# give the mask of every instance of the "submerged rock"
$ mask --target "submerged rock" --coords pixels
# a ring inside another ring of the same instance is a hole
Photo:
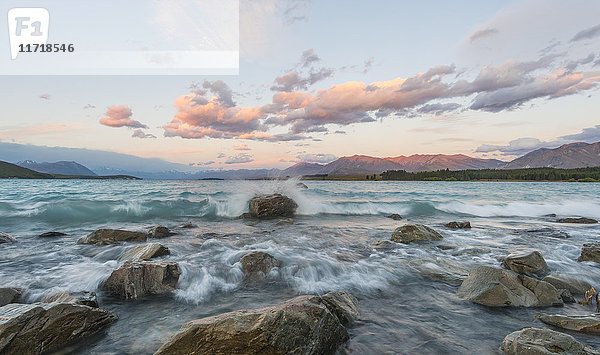
[[[77,242],[77,244],[93,244],[100,245],[119,244],[123,242],[139,242],[146,241],[148,236],[147,234],[142,232],[122,230],[112,229],[100,229],[95,231],[84,237],[80,238]]]
[[[471,225],[469,221],[454,221],[446,224],[446,227],[454,229],[470,229],[471,227]]]
[[[545,260],[539,251],[521,251],[519,252],[511,253],[503,261],[502,265],[506,268],[521,274],[540,276],[545,275],[549,273],[549,268]]]
[[[296,187],[303,189],[308,189],[308,186],[305,184],[300,182],[296,184]]]
[[[588,244],[584,244],[581,251],[581,255],[579,256],[578,261],[582,262],[583,261],[592,261],[598,263],[600,263],[600,243],[586,243]]]
[[[17,288],[0,288],[0,307],[11,303],[17,303],[19,300],[22,294],[22,290]]]
[[[172,232],[166,227],[162,226],[157,226],[152,228],[151,228],[148,233],[148,237],[152,238],[156,238],[160,239],[161,238],[165,238],[177,234]]]
[[[551,284],[558,289],[565,289],[571,292],[571,294],[581,296],[587,291],[592,288],[592,285],[586,281],[567,276],[553,274],[543,278],[543,281],[547,282]]]
[[[398,247],[398,243],[393,242],[389,240],[377,240],[370,243],[373,248],[373,249],[380,250],[384,250],[396,248]]]
[[[136,299],[151,295],[157,295],[170,293],[174,291],[180,276],[180,271],[177,263],[171,262],[126,261],[121,267],[114,271],[102,285],[102,289],[114,296],[124,299]]]
[[[409,263],[409,265],[419,272],[423,276],[434,281],[439,281],[454,286],[460,286],[464,280],[468,275],[468,270],[458,263],[453,261],[440,258],[435,259],[437,260],[414,260]]]
[[[534,279],[524,275],[520,275],[512,271],[486,266],[480,266],[473,269],[461,285],[458,291],[458,296],[463,299],[469,300],[475,303],[492,307],[539,307],[562,306],[563,303],[560,292],[553,286],[546,282]]]
[[[179,226],[178,227],[178,228],[183,229],[192,229],[197,227],[197,226],[190,222],[188,222],[183,224]]]
[[[95,292],[82,291],[78,292],[71,292],[65,291],[52,294],[42,299],[42,303],[67,303],[83,305],[88,306],[94,308],[98,308],[99,306],[97,301],[97,297]]]
[[[525,328],[521,330],[511,333],[505,337],[502,346],[503,352],[508,355],[551,355],[555,354],[574,355],[600,354],[598,351],[579,342],[573,337],[569,335],[547,329],[531,328]]]
[[[595,224],[599,222],[595,219],[583,217],[579,217],[577,218],[566,218],[558,219],[557,222],[559,223],[563,223],[582,224]]]
[[[121,255],[120,260],[144,261],[149,260],[153,258],[171,254],[170,253],[170,250],[166,247],[159,243],[150,243],[150,244],[134,246],[126,251]]]
[[[542,314],[538,316],[539,320],[545,323],[556,327],[574,331],[590,333],[600,334],[600,316],[596,314],[579,316],[559,315],[550,315]]]
[[[393,233],[391,239],[392,241],[400,243],[409,243],[417,241],[432,241],[439,240],[443,239],[442,235],[433,229],[424,225],[418,224],[408,224],[403,226],[396,229]]]
[[[240,260],[241,266],[247,280],[256,281],[265,279],[267,274],[274,268],[279,268],[282,266],[282,262],[267,253],[258,251],[254,251],[244,255]]]
[[[1,232],[0,233],[0,244],[7,243],[11,243],[16,242],[16,239],[11,235],[7,233]]]
[[[0,353],[20,355],[29,354],[42,354],[53,353],[65,347],[73,344],[102,330],[115,321],[117,317],[105,310],[69,303],[51,303],[49,304],[11,304],[0,307]]]
[[[280,194],[274,194],[272,195],[266,195],[253,197],[249,202],[249,215],[254,218],[264,219],[282,217],[293,217],[298,206],[293,200]]]
[[[51,231],[50,232],[46,232],[39,235],[38,237],[43,238],[50,238],[57,237],[66,236],[67,234],[61,232]]]
[[[333,292],[322,296],[299,296],[281,304],[265,308],[236,311],[192,321],[183,326],[179,333],[157,351],[155,355],[198,354],[334,354],[341,345],[349,339],[346,327],[358,316],[358,301],[350,294],[343,292]]]
[[[399,214],[393,213],[395,214],[391,214],[386,217],[394,220],[401,220],[404,218]]]

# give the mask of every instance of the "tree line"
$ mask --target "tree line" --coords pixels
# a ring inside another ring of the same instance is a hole
[[[600,182],[600,167],[594,167],[590,168],[563,169],[551,168],[535,168],[513,169],[493,169],[471,170],[458,170],[452,171],[448,169],[434,171],[414,172],[408,172],[404,170],[395,170],[387,171],[381,174],[381,179],[386,180],[417,181],[467,181],[490,180],[537,181],[581,181]]]

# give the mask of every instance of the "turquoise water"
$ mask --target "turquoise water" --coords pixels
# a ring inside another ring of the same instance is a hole
[[[599,240],[600,225],[569,225],[556,223],[548,214],[600,218],[600,183],[327,182],[304,181],[308,189],[296,188],[297,181],[137,181],[4,180],[0,183],[0,230],[14,235],[19,243],[0,245],[0,285],[26,288],[28,301],[38,301],[46,294],[61,290],[98,291],[101,307],[114,311],[121,318],[104,335],[73,352],[91,354],[152,353],[186,321],[231,310],[273,304],[303,293],[321,293],[331,290],[347,290],[359,297],[362,317],[351,329],[352,338],[339,353],[496,353],[505,334],[526,326],[544,326],[535,319],[536,309],[488,309],[456,298],[456,283],[432,280],[431,275],[459,275],[476,265],[499,265],[498,259],[517,249],[532,248],[540,250],[553,272],[576,276],[597,285],[600,280],[600,269],[596,264],[576,262],[582,243]],[[179,234],[160,241],[173,252],[168,258],[178,262],[183,272],[175,296],[130,302],[112,299],[101,294],[97,286],[119,265],[118,256],[133,245],[105,246],[76,245],[74,241],[93,230],[103,227],[142,230],[158,224],[168,226]],[[299,202],[298,215],[292,224],[276,221],[248,221],[235,218],[247,210],[247,202],[254,194],[282,192]],[[244,285],[238,260],[249,250],[264,250],[283,261],[284,265],[265,285]],[[372,244],[378,240],[388,240],[394,228],[410,222],[427,224],[442,233],[444,241],[429,244],[399,245],[390,249],[375,249]],[[442,225],[452,220],[469,220],[474,228],[470,230],[449,230]],[[586,313],[592,311],[577,305],[570,305],[549,311],[559,313]],[[37,235],[54,230],[68,233],[64,238],[40,239]],[[579,339],[599,346],[600,340],[575,333]],[[386,217],[390,213],[400,213],[405,219],[397,222]],[[187,221],[196,225],[191,229],[176,228]],[[570,239],[553,238],[560,233],[567,233]]]

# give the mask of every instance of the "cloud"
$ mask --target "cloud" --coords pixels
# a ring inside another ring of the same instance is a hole
[[[594,61],[595,57],[595,53],[591,53],[587,56],[576,60],[571,61],[565,65],[565,69],[570,72],[575,70],[576,69],[581,65],[585,65],[590,63]]]
[[[310,0],[286,0],[278,2],[282,7],[282,11],[284,22],[290,25],[300,21],[307,21],[308,19],[307,11],[310,4]]]
[[[469,37],[470,44],[471,43],[473,43],[478,40],[495,35],[499,33],[499,30],[495,28],[489,28],[476,31]]]
[[[47,93],[46,93],[39,95],[39,98],[45,100],[49,100],[51,99],[51,95]]]
[[[215,161],[205,161],[207,162],[190,163],[189,166],[206,166],[215,164]]]
[[[218,159],[226,157],[227,156],[223,153],[219,153],[217,156]]]
[[[254,161],[254,159],[252,155],[246,153],[242,153],[234,156],[230,156],[224,163],[227,164],[235,164],[248,163]]]
[[[363,64],[363,71],[362,69],[363,74],[365,74],[370,71],[374,63],[374,57],[369,57]]]
[[[333,76],[335,70],[328,68],[323,68],[316,70],[311,70],[305,77],[303,74],[296,71],[290,71],[282,75],[275,78],[274,83],[271,87],[271,91],[283,91],[288,92],[296,90],[303,90],[320,81],[324,80]]]
[[[585,128],[579,133],[568,135],[561,136],[560,139],[566,141],[579,142],[579,141],[583,142],[592,143],[600,141],[600,125],[598,125],[589,128]]]
[[[152,138],[157,138],[155,135],[146,133],[143,130],[139,129],[135,129],[132,135],[133,138],[139,138],[143,139]]]
[[[119,127],[142,128],[147,129],[149,127],[142,123],[131,118],[133,114],[131,109],[125,105],[115,105],[107,108],[105,115],[98,121],[103,125],[111,127]]]
[[[95,107],[97,106],[87,103],[89,104],[87,104],[84,106],[83,107],[84,110],[93,109],[97,108]]]
[[[594,26],[581,31],[576,34],[571,40],[571,42],[581,41],[582,40],[596,38],[594,37],[600,36],[600,24]]]
[[[420,113],[428,114],[439,115],[446,113],[455,111],[461,108],[461,105],[456,103],[436,103],[432,104],[427,104],[420,107],[416,110]]]
[[[313,163],[328,163],[333,161],[337,159],[338,158],[334,155],[330,154],[324,154],[321,153],[317,154],[301,154],[297,156],[298,159],[304,162]]]
[[[250,148],[249,148],[247,144],[239,144],[235,146],[234,147],[233,149],[237,151],[248,151],[252,149]]]
[[[300,67],[305,68],[310,66],[314,63],[320,61],[320,57],[319,57],[314,49],[310,48],[302,52],[301,57],[301,59],[299,65]]]

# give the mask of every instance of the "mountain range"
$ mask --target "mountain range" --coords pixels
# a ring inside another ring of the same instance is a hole
[[[247,179],[276,178],[307,175],[354,176],[378,174],[388,170],[405,170],[409,172],[438,170],[443,169],[457,170],[474,169],[511,169],[544,167],[565,168],[592,167],[600,166],[600,143],[576,143],[566,144],[554,149],[543,148],[535,150],[510,162],[493,159],[479,159],[460,154],[450,155],[443,154],[402,156],[381,158],[362,155],[343,157],[326,164],[300,162],[283,170],[279,169],[193,170],[188,166],[157,159],[141,158],[124,154],[80,149],[55,147],[51,148],[0,142],[0,148],[9,146],[10,150],[0,149],[0,156],[0,160],[16,161],[9,158],[11,151],[18,158],[23,158],[28,152],[32,158],[61,156],[65,158],[80,157],[82,161],[67,161],[61,160],[54,163],[39,163],[32,160],[23,160],[16,162],[19,166],[42,173],[83,176],[110,175],[130,175],[148,179]],[[110,165],[111,159],[114,164]],[[88,161],[92,166],[87,165]]]

